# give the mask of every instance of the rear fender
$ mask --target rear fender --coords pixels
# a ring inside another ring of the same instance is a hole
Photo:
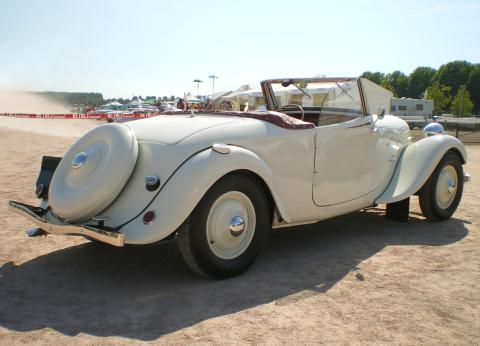
[[[467,159],[467,153],[462,143],[457,138],[447,135],[436,135],[427,137],[407,146],[402,153],[398,161],[394,174],[385,191],[375,201],[376,204],[381,204],[397,202],[406,198],[414,194],[423,186],[447,151],[454,150],[458,152],[464,164]]]
[[[228,153],[222,154],[210,148],[203,151],[190,158],[174,173],[148,208],[133,220],[119,230],[125,235],[125,243],[136,244],[145,244],[158,241],[168,236],[178,228],[190,214],[204,195],[216,181],[228,173],[238,170],[246,170],[254,173],[264,180],[271,193],[278,211],[283,219],[287,219],[283,205],[275,192],[276,188],[273,175],[269,168],[261,158],[250,150],[236,146],[222,146],[223,149],[228,148]],[[150,210],[155,211],[157,217],[148,225],[143,224],[143,214]]]

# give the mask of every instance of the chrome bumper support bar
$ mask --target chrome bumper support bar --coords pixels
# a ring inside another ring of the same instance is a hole
[[[74,225],[62,222],[58,219],[58,225],[47,221],[40,213],[36,212],[40,208],[13,201],[9,201],[9,210],[29,220],[48,233],[62,235],[81,235],[112,245],[120,247],[124,246],[124,235],[120,233],[104,230],[88,225]]]

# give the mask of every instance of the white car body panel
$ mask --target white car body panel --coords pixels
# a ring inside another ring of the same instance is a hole
[[[208,117],[193,117],[186,115],[180,115],[176,116],[164,116],[149,118],[142,121],[137,121],[125,124],[133,130],[140,141],[167,144],[177,144],[186,138],[211,127],[220,126],[229,123],[236,122],[240,119],[232,117],[220,117],[216,116]]]
[[[314,201],[319,207],[343,203],[366,195],[373,191],[379,184],[385,180],[385,176],[391,171],[391,163],[384,148],[378,148],[380,133],[371,127],[371,117],[368,116],[333,125],[317,127],[317,146],[315,161],[314,186],[313,193]]]

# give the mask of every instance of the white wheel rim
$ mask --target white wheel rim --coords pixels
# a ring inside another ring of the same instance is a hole
[[[256,223],[256,216],[254,207],[251,201],[245,194],[237,191],[230,191],[220,196],[213,204],[209,212],[206,225],[207,241],[212,252],[218,257],[224,259],[232,259],[238,257],[247,249],[251,242],[254,235]]]
[[[457,173],[454,167],[450,165],[446,165],[441,171],[437,181],[436,190],[436,198],[438,206],[443,209],[447,209],[453,202],[455,198],[457,190],[458,184],[458,178]]]

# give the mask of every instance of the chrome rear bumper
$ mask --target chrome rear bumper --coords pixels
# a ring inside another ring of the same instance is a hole
[[[104,230],[88,225],[74,225],[63,222],[61,220],[55,219],[59,223],[54,223],[47,221],[44,217],[44,213],[38,212],[44,209],[13,201],[9,201],[9,210],[19,215],[24,217],[32,222],[47,233],[62,235],[79,235],[94,239],[112,245],[120,247],[124,246],[124,235],[120,233]]]

